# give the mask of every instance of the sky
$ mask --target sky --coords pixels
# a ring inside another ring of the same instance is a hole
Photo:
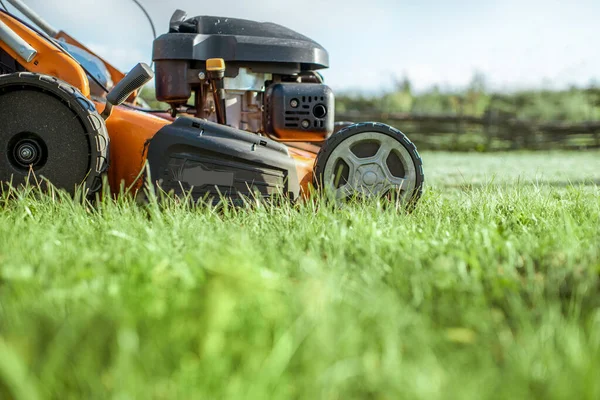
[[[466,87],[475,73],[483,73],[490,88],[508,91],[524,88],[560,88],[572,85],[587,86],[594,82],[600,84],[600,52],[597,45],[600,35],[600,0],[557,1],[553,0],[330,0],[307,2],[284,0],[245,1],[241,0],[141,0],[154,21],[159,35],[167,32],[170,16],[176,8],[185,10],[189,16],[209,15],[250,19],[284,25],[314,39],[329,51],[331,68],[323,72],[327,82],[334,90],[373,93],[392,90],[395,81],[407,76],[416,90],[425,90],[435,85],[448,89]],[[23,0],[54,26],[69,33],[123,70],[127,70],[140,61],[150,62],[152,34],[144,15],[131,0]]]

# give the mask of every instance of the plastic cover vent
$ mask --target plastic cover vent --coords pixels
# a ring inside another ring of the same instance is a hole
[[[279,137],[299,137],[306,134],[317,133],[327,135],[333,131],[334,117],[334,98],[330,88],[325,85],[304,83],[285,83],[271,86],[267,93],[267,131]]]

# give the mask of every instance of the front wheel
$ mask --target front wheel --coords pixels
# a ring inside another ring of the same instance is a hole
[[[386,124],[369,122],[350,125],[329,137],[318,153],[315,166],[315,183],[317,187],[333,190],[336,198],[343,199],[356,196],[361,197],[377,197],[392,196],[404,202],[415,203],[422,194],[424,179],[422,161],[415,146],[402,132]]]

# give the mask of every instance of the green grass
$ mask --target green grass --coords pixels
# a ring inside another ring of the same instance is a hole
[[[315,399],[600,398],[600,153],[494,154],[424,154],[429,187],[414,213],[397,212],[378,203],[353,204],[334,210],[311,203],[298,207],[241,209],[219,212],[206,208],[191,210],[176,204],[138,206],[126,199],[91,207],[22,193],[19,199],[0,198],[0,399],[71,398],[162,399]]]

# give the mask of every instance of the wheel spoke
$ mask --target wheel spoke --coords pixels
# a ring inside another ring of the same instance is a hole
[[[336,189],[335,193],[336,197],[336,198],[341,199],[350,197],[356,193],[354,189],[351,185],[347,183],[340,187]]]
[[[352,182],[354,181],[357,169],[360,167],[361,163],[360,159],[355,155],[351,152],[346,153],[344,156],[340,158],[348,165],[349,169],[348,178],[347,177],[347,182]]]
[[[348,153],[343,155],[341,158],[351,169],[355,169],[359,167],[362,163],[362,159],[358,158],[355,154],[350,151]]]
[[[386,160],[390,153],[392,149],[392,148],[386,140],[380,142],[380,146],[377,152],[374,157],[375,160],[382,165],[386,163]]]
[[[395,177],[391,177],[393,178],[387,178],[387,182],[388,189],[392,189],[404,191],[406,190],[406,186],[407,180],[403,178]]]

